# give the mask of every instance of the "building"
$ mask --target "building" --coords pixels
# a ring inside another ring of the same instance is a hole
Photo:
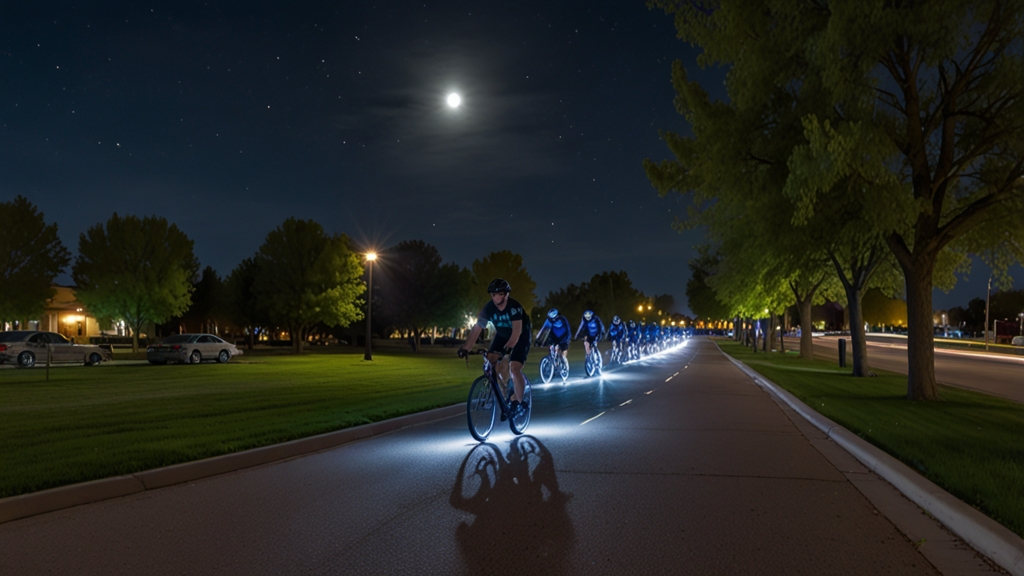
[[[9,325],[1,327],[8,330],[16,328],[21,329],[46,331],[59,333],[70,339],[74,339],[79,342],[87,342],[89,337],[97,337],[106,334],[118,334],[117,330],[105,330],[101,328],[100,322],[85,309],[82,304],[77,301],[73,287],[54,285],[55,293],[53,297],[47,301],[42,316],[38,319],[29,320],[20,326]]]

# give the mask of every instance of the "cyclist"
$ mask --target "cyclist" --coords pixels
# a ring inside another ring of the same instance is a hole
[[[627,333],[627,338],[630,348],[634,351],[633,355],[638,358],[640,354],[640,348],[642,337],[639,327],[634,320],[629,320],[626,331]]]
[[[584,339],[586,354],[588,357],[591,351],[591,347],[596,345],[601,339],[605,332],[605,326],[599,317],[591,310],[586,310],[584,313],[574,338],[579,339],[581,333],[586,327],[586,333]]]
[[[513,414],[520,408],[518,399],[523,398],[525,390],[525,379],[522,371],[530,349],[530,336],[532,332],[529,317],[519,302],[509,296],[511,288],[508,282],[500,278],[496,278],[487,286],[491,300],[482,308],[477,321],[465,343],[458,351],[459,358],[465,358],[488,322],[493,323],[496,332],[488,352],[488,360],[493,363],[497,360],[498,352],[504,352],[505,356],[498,368],[506,382],[510,370],[515,392],[509,403]]]
[[[627,327],[621,320],[619,316],[615,315],[613,318],[611,323],[608,328],[607,337],[610,342],[612,342],[613,350],[617,350],[620,358],[624,355],[624,346],[627,333]]]
[[[537,334],[535,345],[537,346],[558,347],[567,364],[567,352],[571,336],[571,331],[570,324],[567,318],[559,312],[556,308],[551,308],[547,314],[547,318]]]

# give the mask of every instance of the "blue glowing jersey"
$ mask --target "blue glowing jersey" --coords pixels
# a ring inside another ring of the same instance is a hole
[[[604,324],[598,316],[595,313],[588,322],[586,318],[582,318],[579,327],[576,332],[577,338],[584,328],[586,329],[586,334],[593,338],[599,338],[604,334],[605,330]]]
[[[627,329],[624,323],[620,322],[619,324],[612,323],[609,328],[608,335],[610,340],[615,341],[619,341],[623,339],[626,335]]]
[[[545,330],[549,330],[551,334],[551,339],[556,343],[563,343],[568,341],[571,335],[569,321],[564,315],[559,315],[553,320],[547,318],[538,333],[538,340],[544,334]]]

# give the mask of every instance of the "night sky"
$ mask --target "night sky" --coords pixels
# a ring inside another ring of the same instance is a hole
[[[697,70],[694,49],[676,38],[670,17],[636,2],[355,2],[62,2],[0,3],[0,202],[23,194],[57,224],[64,243],[74,254],[80,233],[116,213],[166,216],[194,240],[197,258],[224,276],[261,245],[267,233],[289,216],[312,219],[367,246],[384,247],[416,238],[437,246],[444,259],[465,266],[495,250],[518,251],[537,284],[537,297],[606,270],[625,270],[642,292],[674,294],[679,311],[686,312],[687,263],[701,232],[675,233],[670,224],[687,206],[681,197],[659,199],[642,171],[642,159],[668,157],[657,131],[689,132],[673,105],[670,62],[681,58],[712,94],[724,98],[723,70]],[[961,305],[984,292],[986,272],[979,269],[953,295],[936,294],[935,308]],[[444,100],[451,91],[461,94],[463,105],[451,110]]]

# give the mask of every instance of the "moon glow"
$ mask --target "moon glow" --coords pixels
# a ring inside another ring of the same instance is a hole
[[[446,99],[447,105],[451,108],[458,108],[460,105],[462,100],[460,95],[456,93],[449,93]]]

